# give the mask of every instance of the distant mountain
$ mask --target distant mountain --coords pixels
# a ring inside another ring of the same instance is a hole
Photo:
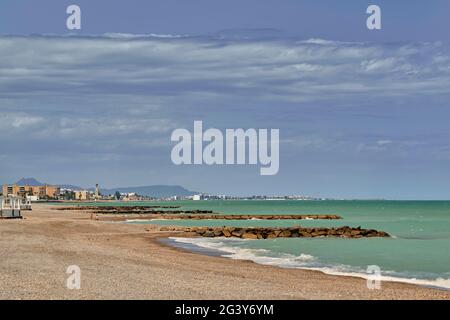
[[[129,187],[123,187],[107,189],[101,188],[101,194],[113,194],[117,192],[126,193],[135,193],[144,196],[154,197],[156,198],[176,196],[188,196],[196,194],[196,192],[190,191],[181,186],[159,185],[155,185],[151,186]]]
[[[54,184],[44,183],[43,183],[39,181],[34,178],[22,178],[14,184],[19,185],[26,185],[37,186],[52,185]],[[84,188],[82,188],[78,186],[70,185],[55,185],[61,188],[76,190],[80,190]]]
[[[135,193],[144,196],[159,198],[163,197],[180,196],[190,196],[198,193],[196,192],[190,191],[181,186],[161,185],[154,185],[150,186],[129,187],[109,188],[111,189],[101,188],[101,194],[115,194],[117,191],[123,193]],[[47,185],[49,184],[40,182],[34,178],[23,178],[16,182],[16,185],[27,185],[40,186]],[[65,184],[59,184],[58,187],[67,189],[78,190],[86,189],[85,188],[77,186]],[[88,190],[93,191],[96,189],[94,188],[88,188]]]
[[[14,184],[19,185],[28,185],[37,186],[41,186],[45,185],[45,184],[38,181],[34,178],[22,178]]]

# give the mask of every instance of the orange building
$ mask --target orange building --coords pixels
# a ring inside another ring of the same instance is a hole
[[[2,191],[3,195],[11,195],[24,197],[29,196],[36,196],[40,198],[58,198],[60,192],[60,188],[58,187],[47,185],[39,186],[21,185],[17,185],[3,185],[3,189]]]

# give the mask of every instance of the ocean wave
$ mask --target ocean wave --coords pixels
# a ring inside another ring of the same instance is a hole
[[[249,260],[264,265],[276,266],[286,268],[294,268],[318,271],[331,275],[342,276],[351,276],[371,280],[375,279],[380,281],[399,282],[438,288],[450,290],[450,279],[441,278],[431,279],[420,279],[411,274],[391,271],[383,271],[381,275],[375,278],[373,274],[368,274],[363,268],[346,265],[326,265],[322,263],[314,256],[307,254],[296,255],[285,253],[278,253],[267,249],[243,248],[238,245],[248,241],[253,241],[255,240],[232,239],[225,239],[185,238],[172,237],[171,240],[183,247],[184,244],[204,249],[216,251],[222,256],[233,259],[244,260]]]
[[[303,254],[297,256],[289,254],[284,254],[272,255],[273,252],[267,249],[240,248],[231,244],[246,241],[250,241],[252,240],[234,239],[227,239],[227,241],[212,241],[208,239],[200,238],[181,238],[173,237],[172,240],[179,243],[183,243],[196,246],[205,249],[219,251],[223,257],[240,260],[250,260],[260,264],[280,266],[283,267],[291,267],[291,268],[308,263],[308,265],[316,259],[312,255]]]

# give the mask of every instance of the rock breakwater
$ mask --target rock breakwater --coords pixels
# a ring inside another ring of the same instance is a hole
[[[188,232],[196,236],[207,237],[211,238],[216,237],[239,238],[244,239],[262,239],[285,238],[297,238],[328,237],[353,238],[374,237],[391,237],[387,232],[371,229],[362,229],[360,226],[355,228],[347,226],[332,228],[304,228],[299,226],[283,228],[275,227],[257,227],[247,228],[223,226],[225,227],[187,227],[167,226],[159,228],[162,231],[177,231]]]
[[[218,214],[203,214],[199,215],[195,214],[163,214],[158,216],[156,215],[153,216],[154,219],[169,219],[200,220],[315,220],[319,219],[322,220],[326,220],[343,219],[337,215],[253,215],[255,214],[249,215],[245,214],[245,215],[236,214],[232,215]]]

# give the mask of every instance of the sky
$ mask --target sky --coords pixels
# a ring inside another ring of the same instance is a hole
[[[31,1],[4,1],[0,5],[0,182],[13,182],[23,177],[34,177],[47,183],[112,187],[162,184],[181,185],[192,190],[217,194],[247,195],[260,194],[298,194],[341,198],[450,199],[450,107],[450,50],[447,33],[450,26],[448,1],[421,2],[397,1],[376,1],[382,10],[382,30],[370,31],[365,26],[367,1],[346,1],[344,5],[334,1],[210,1],[130,1],[112,4],[108,1],[40,1],[38,7]],[[280,170],[276,176],[259,176],[259,166],[175,166],[170,159],[172,131],[178,128],[193,130],[194,120],[202,120],[205,128],[280,128]],[[73,2],[81,6],[83,30],[69,33],[65,28],[65,7]]]
[[[62,34],[67,32],[65,26],[67,5],[76,4],[81,7],[83,19],[81,34],[126,33],[147,33],[203,35],[231,29],[253,29],[263,28],[276,29],[292,35],[308,38],[321,38],[345,41],[433,41],[448,39],[450,3],[446,0],[427,1],[423,0],[412,1],[408,0],[385,1],[348,0],[344,1],[328,0],[193,0],[186,1],[178,0],[133,0],[121,1],[99,0],[39,0],[38,5],[33,0],[1,0],[0,5],[0,33],[23,34],[45,33]],[[372,32],[366,29],[366,9],[371,3],[381,6],[383,29],[377,32]]]

